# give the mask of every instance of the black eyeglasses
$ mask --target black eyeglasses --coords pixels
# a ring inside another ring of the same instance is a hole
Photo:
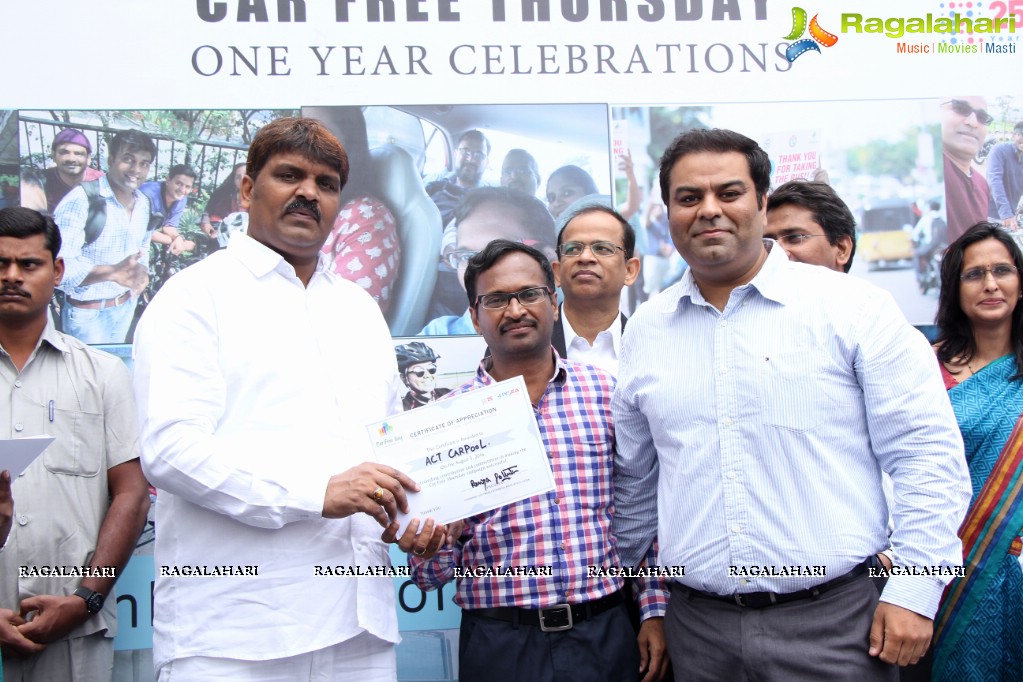
[[[574,241],[569,241],[561,244],[558,248],[559,254],[564,257],[580,257],[588,246],[593,256],[604,257],[609,257],[614,256],[618,250],[625,252],[624,248],[607,241],[600,241],[590,244]]]
[[[1013,276],[1017,273],[1017,268],[1011,265],[1005,264],[998,264],[988,268],[972,268],[963,272],[960,277],[962,282],[975,283],[982,281],[989,271],[996,281],[1001,281],[1009,278]]]
[[[437,371],[436,366],[432,366],[427,368],[412,368],[407,370],[407,372],[412,374],[417,377],[422,378],[426,376],[427,374],[431,375],[435,375]]]
[[[515,292],[503,293],[505,292],[485,294],[477,296],[476,303],[488,309],[502,309],[508,306],[513,298],[524,306],[531,306],[547,298],[551,295],[551,291],[544,287],[532,287]]]
[[[966,100],[953,99],[942,103],[945,104],[950,104],[953,111],[957,114],[965,118],[971,115],[975,113],[978,123],[985,126],[991,124],[995,119],[986,110],[973,108]]]
[[[775,240],[785,245],[794,246],[800,246],[806,240],[813,237],[824,237],[828,235],[818,234],[813,235],[809,234],[786,234],[775,237]]]
[[[487,158],[487,154],[482,152],[471,150],[467,148],[459,148],[455,151],[464,159],[479,162]]]

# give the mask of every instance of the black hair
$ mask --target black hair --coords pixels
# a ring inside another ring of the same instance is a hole
[[[548,291],[555,291],[555,279],[553,270],[549,260],[542,252],[535,248],[521,243],[505,239],[497,239],[490,242],[479,252],[469,259],[464,277],[464,282],[470,307],[475,307],[477,295],[476,285],[479,276],[494,266],[499,260],[512,253],[523,253],[534,259],[540,266],[544,274]]]
[[[937,344],[937,357],[945,364],[957,359],[961,362],[970,362],[977,350],[970,321],[960,305],[960,280],[966,249],[973,244],[988,239],[996,239],[1007,249],[1017,271],[1017,283],[1023,270],[1023,255],[1012,237],[996,223],[981,222],[974,225],[948,246],[941,261],[941,285],[935,322],[939,329]],[[1011,343],[1015,359],[1016,372],[1012,379],[1023,378],[1023,337],[1020,332],[1023,321],[1023,306],[1018,299],[1012,314],[1011,327]]]
[[[197,173],[192,167],[186,164],[178,164],[171,167],[167,174],[166,179],[170,179],[179,175],[182,175],[193,179],[197,179]]]
[[[556,240],[555,226],[554,221],[543,202],[518,190],[510,188],[489,186],[474,189],[466,193],[456,207],[455,214],[456,227],[483,204],[492,202],[506,205],[519,210],[525,215],[522,235],[510,234],[510,238],[527,238],[535,241],[540,248],[546,247],[552,250],[551,257],[553,257]]]
[[[570,222],[580,216],[592,213],[603,213],[612,217],[618,222],[622,229],[624,254],[626,261],[634,256],[636,238],[634,228],[618,211],[610,207],[602,205],[588,205],[571,213],[564,222],[557,238],[558,248],[562,243],[564,234]]]
[[[793,180],[778,187],[768,198],[767,211],[791,204],[801,207],[811,212],[813,220],[823,228],[830,244],[836,246],[841,237],[848,236],[852,242],[849,258],[844,267],[845,273],[850,271],[856,247],[856,223],[852,212],[831,186],[826,183],[801,180]]]
[[[673,140],[663,154],[660,163],[659,178],[662,200],[666,206],[670,206],[669,196],[670,173],[679,158],[692,153],[709,152],[719,153],[738,152],[745,156],[757,196],[757,206],[762,209],[764,196],[769,191],[771,168],[769,156],[755,141],[739,133],[725,129],[694,129],[681,134]]]
[[[12,207],[0,209],[0,237],[11,237],[21,239],[27,238],[38,234],[44,235],[45,246],[51,253],[55,261],[59,253],[62,242],[59,228],[50,216],[29,208],[19,207]]]
[[[108,159],[115,159],[122,153],[126,151],[133,151],[149,152],[151,159],[155,159],[157,152],[156,145],[150,136],[138,130],[132,129],[118,131],[109,144]]]
[[[337,172],[340,178],[340,191],[347,182],[349,173],[348,156],[341,144],[330,130],[318,120],[304,117],[283,117],[272,121],[261,128],[254,137],[248,151],[246,173],[254,181],[268,161],[275,155],[291,153],[297,153],[326,166]]]
[[[488,138],[484,134],[484,133],[476,129],[471,129],[462,133],[457,140],[456,147],[464,141],[468,139],[474,139],[483,143],[485,147],[487,156],[489,157],[491,151],[491,144]]]
[[[578,185],[584,190],[585,195],[600,193],[597,186],[591,175],[586,171],[580,167],[575,165],[565,165],[552,172],[547,181],[548,186],[553,179],[557,177],[565,176],[568,181]]]

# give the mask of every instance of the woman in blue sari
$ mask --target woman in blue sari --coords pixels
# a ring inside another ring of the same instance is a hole
[[[935,680],[971,681],[1016,680],[1023,678],[1023,572],[1020,561],[1020,532],[1023,527],[1023,333],[1023,307],[1020,303],[1023,256],[1009,234],[992,222],[976,224],[949,246],[943,258],[937,323],[940,333],[935,347],[949,395],[962,433],[973,489],[970,509],[959,533],[964,545],[965,577],[956,579],[949,587],[935,621],[933,676]]]

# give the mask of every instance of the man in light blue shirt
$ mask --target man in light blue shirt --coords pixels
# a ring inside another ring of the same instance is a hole
[[[139,190],[148,175],[157,150],[152,138],[138,130],[121,130],[110,141],[107,175],[92,183],[83,183],[69,192],[55,208],[54,217],[64,240],[60,255],[66,264],[65,275],[60,287],[66,293],[60,315],[63,331],[89,344],[125,343],[130,329],[139,296],[149,283],[148,269],[151,209],[149,198]]]
[[[889,294],[858,278],[788,260],[783,250],[763,240],[770,160],[755,142],[732,131],[700,130],[677,137],[661,159],[660,180],[674,244],[690,267],[683,279],[637,310],[624,338],[613,411],[618,441],[615,481],[615,531],[625,565],[635,565],[657,534],[663,564],[687,566],[673,587],[665,627],[672,664],[697,679],[898,679],[896,666],[914,663],[926,652],[941,592],[963,561],[957,532],[971,494],[961,440],[933,355],[923,337],[908,324]],[[880,482],[883,469],[894,481],[894,569],[882,596],[868,578],[876,553],[887,546],[888,511]]]

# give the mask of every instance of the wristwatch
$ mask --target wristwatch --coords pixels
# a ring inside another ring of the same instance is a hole
[[[85,601],[88,613],[91,615],[98,613],[103,607],[105,600],[104,595],[82,586],[80,586],[72,593],[76,596],[80,597]]]

